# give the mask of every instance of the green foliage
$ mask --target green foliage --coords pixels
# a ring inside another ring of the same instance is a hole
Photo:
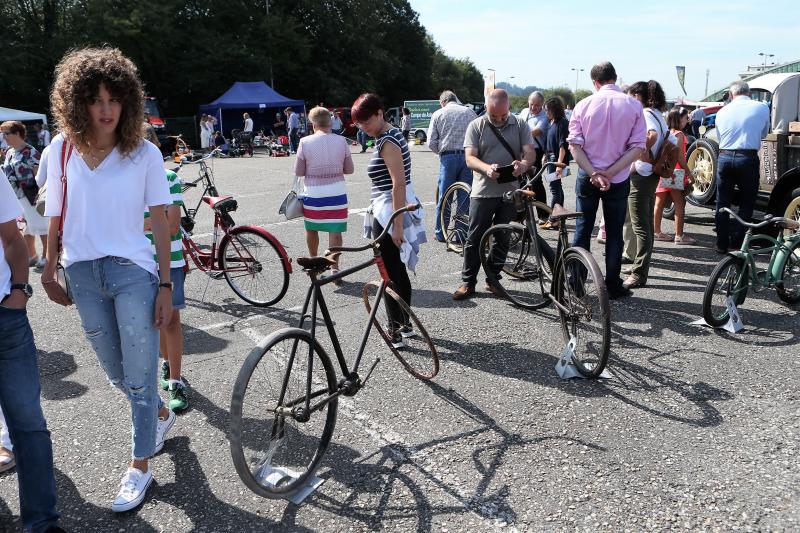
[[[593,94],[592,91],[584,89],[579,89],[575,94],[575,101],[576,103]]]
[[[15,68],[6,69],[0,80],[0,100],[6,106],[35,110],[47,109],[54,66],[69,48],[107,44],[118,47],[138,64],[148,94],[158,98],[166,115],[196,114],[198,105],[209,102],[226,90],[235,81],[273,80],[275,89],[286,96],[305,99],[309,104],[348,105],[362,92],[375,91],[390,105],[397,105],[405,99],[436,98],[442,89],[453,89],[463,101],[482,99],[483,79],[471,60],[447,57],[428,35],[407,0],[269,0],[269,15],[265,0],[137,0],[22,0],[14,2],[0,2],[0,20],[14,22],[3,27],[7,56],[15,58]]]

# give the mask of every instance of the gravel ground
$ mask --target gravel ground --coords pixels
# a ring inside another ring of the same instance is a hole
[[[186,344],[185,375],[191,386],[191,409],[180,415],[161,454],[151,462],[156,481],[142,507],[118,516],[109,509],[129,456],[129,406],[120,394],[108,386],[82,331],[75,308],[63,309],[45,299],[37,275],[32,276],[36,294],[28,309],[40,353],[43,406],[53,438],[60,507],[66,529],[79,532],[140,531],[491,531],[798,530],[800,518],[798,450],[798,315],[768,291],[749,297],[741,310],[746,330],[734,336],[688,324],[700,315],[702,289],[718,257],[714,252],[711,211],[690,206],[688,229],[701,243],[690,248],[657,242],[649,285],[629,299],[612,302],[613,340],[609,381],[559,380],[553,367],[563,346],[558,318],[552,309],[528,314],[486,293],[460,304],[449,297],[460,281],[461,258],[434,242],[424,246],[414,286],[413,307],[434,338],[442,363],[438,377],[428,384],[409,377],[373,334],[365,362],[377,353],[382,359],[366,388],[353,398],[342,398],[334,437],[318,473],[326,482],[301,505],[258,497],[242,485],[233,468],[226,436],[232,388],[242,362],[259,340],[277,329],[297,323],[308,280],[302,272],[294,271],[286,297],[271,309],[246,306],[225,284],[195,271],[187,278],[188,309],[182,314]],[[293,259],[306,254],[302,220],[285,221],[275,213],[291,181],[292,158],[270,158],[258,153],[254,158],[215,161],[218,189],[239,199],[236,222],[262,225],[279,238]],[[366,318],[360,296],[361,284],[378,273],[368,269],[326,294],[347,355],[353,355]],[[426,206],[426,222],[432,239],[434,193],[439,160],[423,146],[413,147],[414,186]],[[354,153],[356,172],[348,181],[351,212],[347,243],[360,243],[361,209],[370,201],[365,169],[369,154]],[[19,511],[15,472],[0,476],[0,530],[16,530]],[[208,240],[212,221],[206,208],[199,218],[195,233]],[[567,178],[568,207],[575,205],[571,178]],[[602,266],[602,246],[594,245],[593,252]],[[354,264],[359,257],[345,256],[344,264]]]

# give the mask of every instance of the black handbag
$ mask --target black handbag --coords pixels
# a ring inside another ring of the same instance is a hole
[[[20,182],[20,187],[25,197],[32,206],[36,206],[39,188],[34,179],[24,182]]]

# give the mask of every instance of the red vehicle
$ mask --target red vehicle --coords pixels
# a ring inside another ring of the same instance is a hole
[[[165,127],[166,125],[164,119],[160,117],[160,112],[157,101],[155,97],[145,96],[145,111],[146,121],[155,129],[157,136],[161,137],[164,133]]]
[[[357,129],[353,122],[351,115],[351,107],[333,107],[328,109],[332,112],[338,112],[343,125],[343,134],[345,137],[354,138],[357,133]]]

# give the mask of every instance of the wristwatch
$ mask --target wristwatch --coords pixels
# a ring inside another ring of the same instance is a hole
[[[167,288],[172,291],[173,289],[173,283],[171,282],[162,282],[164,283],[159,283],[159,288]]]
[[[11,284],[10,290],[18,290],[22,291],[25,296],[29,299],[33,296],[33,289],[31,285],[26,283],[22,284],[17,284]]]

